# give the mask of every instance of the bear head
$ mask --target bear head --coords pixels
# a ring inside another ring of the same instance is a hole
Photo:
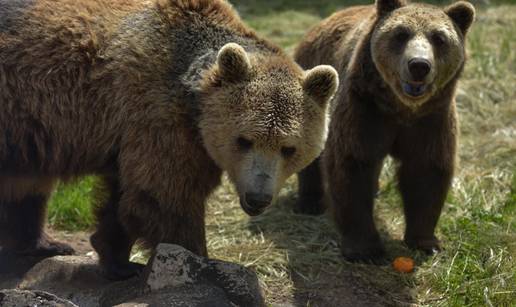
[[[416,110],[448,84],[451,80],[455,80],[462,70],[465,59],[465,44],[464,39],[474,19],[475,9],[471,4],[461,1],[455,3],[443,9],[434,6],[422,4],[406,4],[400,0],[377,0],[376,4],[377,16],[377,22],[371,37],[371,53],[373,61],[382,78],[387,83],[401,103],[410,109]]]
[[[229,43],[219,50],[216,63],[204,76],[201,87],[203,106],[199,125],[205,148],[217,165],[228,173],[238,192],[242,208],[250,215],[258,215],[273,202],[282,185],[287,178],[305,167],[321,154],[325,142],[329,117],[329,101],[338,87],[338,74],[331,66],[319,66],[305,72],[283,54],[266,53],[259,51],[246,52],[239,44]]]

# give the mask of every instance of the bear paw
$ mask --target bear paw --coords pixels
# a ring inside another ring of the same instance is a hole
[[[442,250],[440,242],[436,237],[431,237],[433,238],[405,238],[405,242],[406,244],[409,248],[419,250],[424,252],[425,254],[430,255],[436,254]]]
[[[385,259],[386,254],[383,246],[379,239],[375,239],[373,240],[369,240],[362,242],[353,241],[349,240],[343,240],[341,247],[341,252],[343,256],[347,261],[351,262],[368,263],[377,265],[381,265],[389,263],[386,258]]]
[[[130,262],[125,263],[114,263],[103,265],[103,276],[107,279],[113,281],[118,281],[128,279],[134,276],[138,276],[142,273],[145,266],[141,264]]]
[[[47,234],[43,233],[40,239],[34,243],[18,247],[10,251],[11,252],[23,257],[31,257],[46,258],[56,256],[62,256],[71,255],[75,254],[75,251],[70,245],[52,240]]]

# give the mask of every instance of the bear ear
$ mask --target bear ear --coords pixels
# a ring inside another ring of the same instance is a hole
[[[232,82],[236,82],[241,81],[246,79],[251,69],[251,64],[248,56],[245,50],[239,45],[235,43],[228,43],[222,47],[218,53],[217,59],[217,63],[219,71],[220,76],[225,80]]]
[[[339,81],[338,73],[332,66],[326,65],[319,65],[312,69],[307,72],[305,78],[303,82],[303,88],[306,94],[314,99],[319,103],[324,106],[335,93],[338,87]]]
[[[376,0],[376,4],[377,12],[378,16],[383,16],[405,5],[403,0]]]
[[[464,36],[465,35],[473,22],[475,17],[475,9],[473,5],[467,2],[463,1],[459,1],[450,5],[444,9],[445,13],[452,19],[459,28]]]

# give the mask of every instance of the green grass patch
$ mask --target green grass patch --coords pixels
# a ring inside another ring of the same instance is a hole
[[[422,275],[426,279],[420,287],[427,290],[421,293],[432,293],[426,297],[420,297],[424,301],[431,301],[439,305],[454,306],[510,306],[515,303],[516,295],[516,239],[515,208],[516,182],[514,178],[512,188],[508,186],[511,190],[504,202],[503,198],[492,204],[485,203],[486,191],[472,191],[469,195],[471,201],[463,206],[469,206],[466,212],[458,213],[445,212],[441,222],[442,237],[446,238],[445,251],[435,258],[431,266],[424,269]],[[456,199],[456,204],[449,204],[449,211],[454,211],[454,206],[465,201],[464,199]]]
[[[90,228],[94,222],[92,211],[92,199],[91,195],[95,182],[95,177],[87,177],[76,183],[63,184],[59,184],[58,188],[51,198],[48,213],[48,219],[50,224],[59,229],[75,231],[78,230],[84,230]]]

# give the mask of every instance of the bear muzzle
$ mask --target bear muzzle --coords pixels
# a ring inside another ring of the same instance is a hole
[[[427,91],[428,87],[428,85],[423,83],[419,83],[407,82],[403,81],[405,82],[402,82],[402,87],[405,94],[411,97],[415,98],[423,96]]]
[[[256,216],[264,212],[267,207],[271,204],[273,198],[272,194],[247,192],[244,197],[240,197],[240,203],[242,208],[248,215],[252,216]]]

